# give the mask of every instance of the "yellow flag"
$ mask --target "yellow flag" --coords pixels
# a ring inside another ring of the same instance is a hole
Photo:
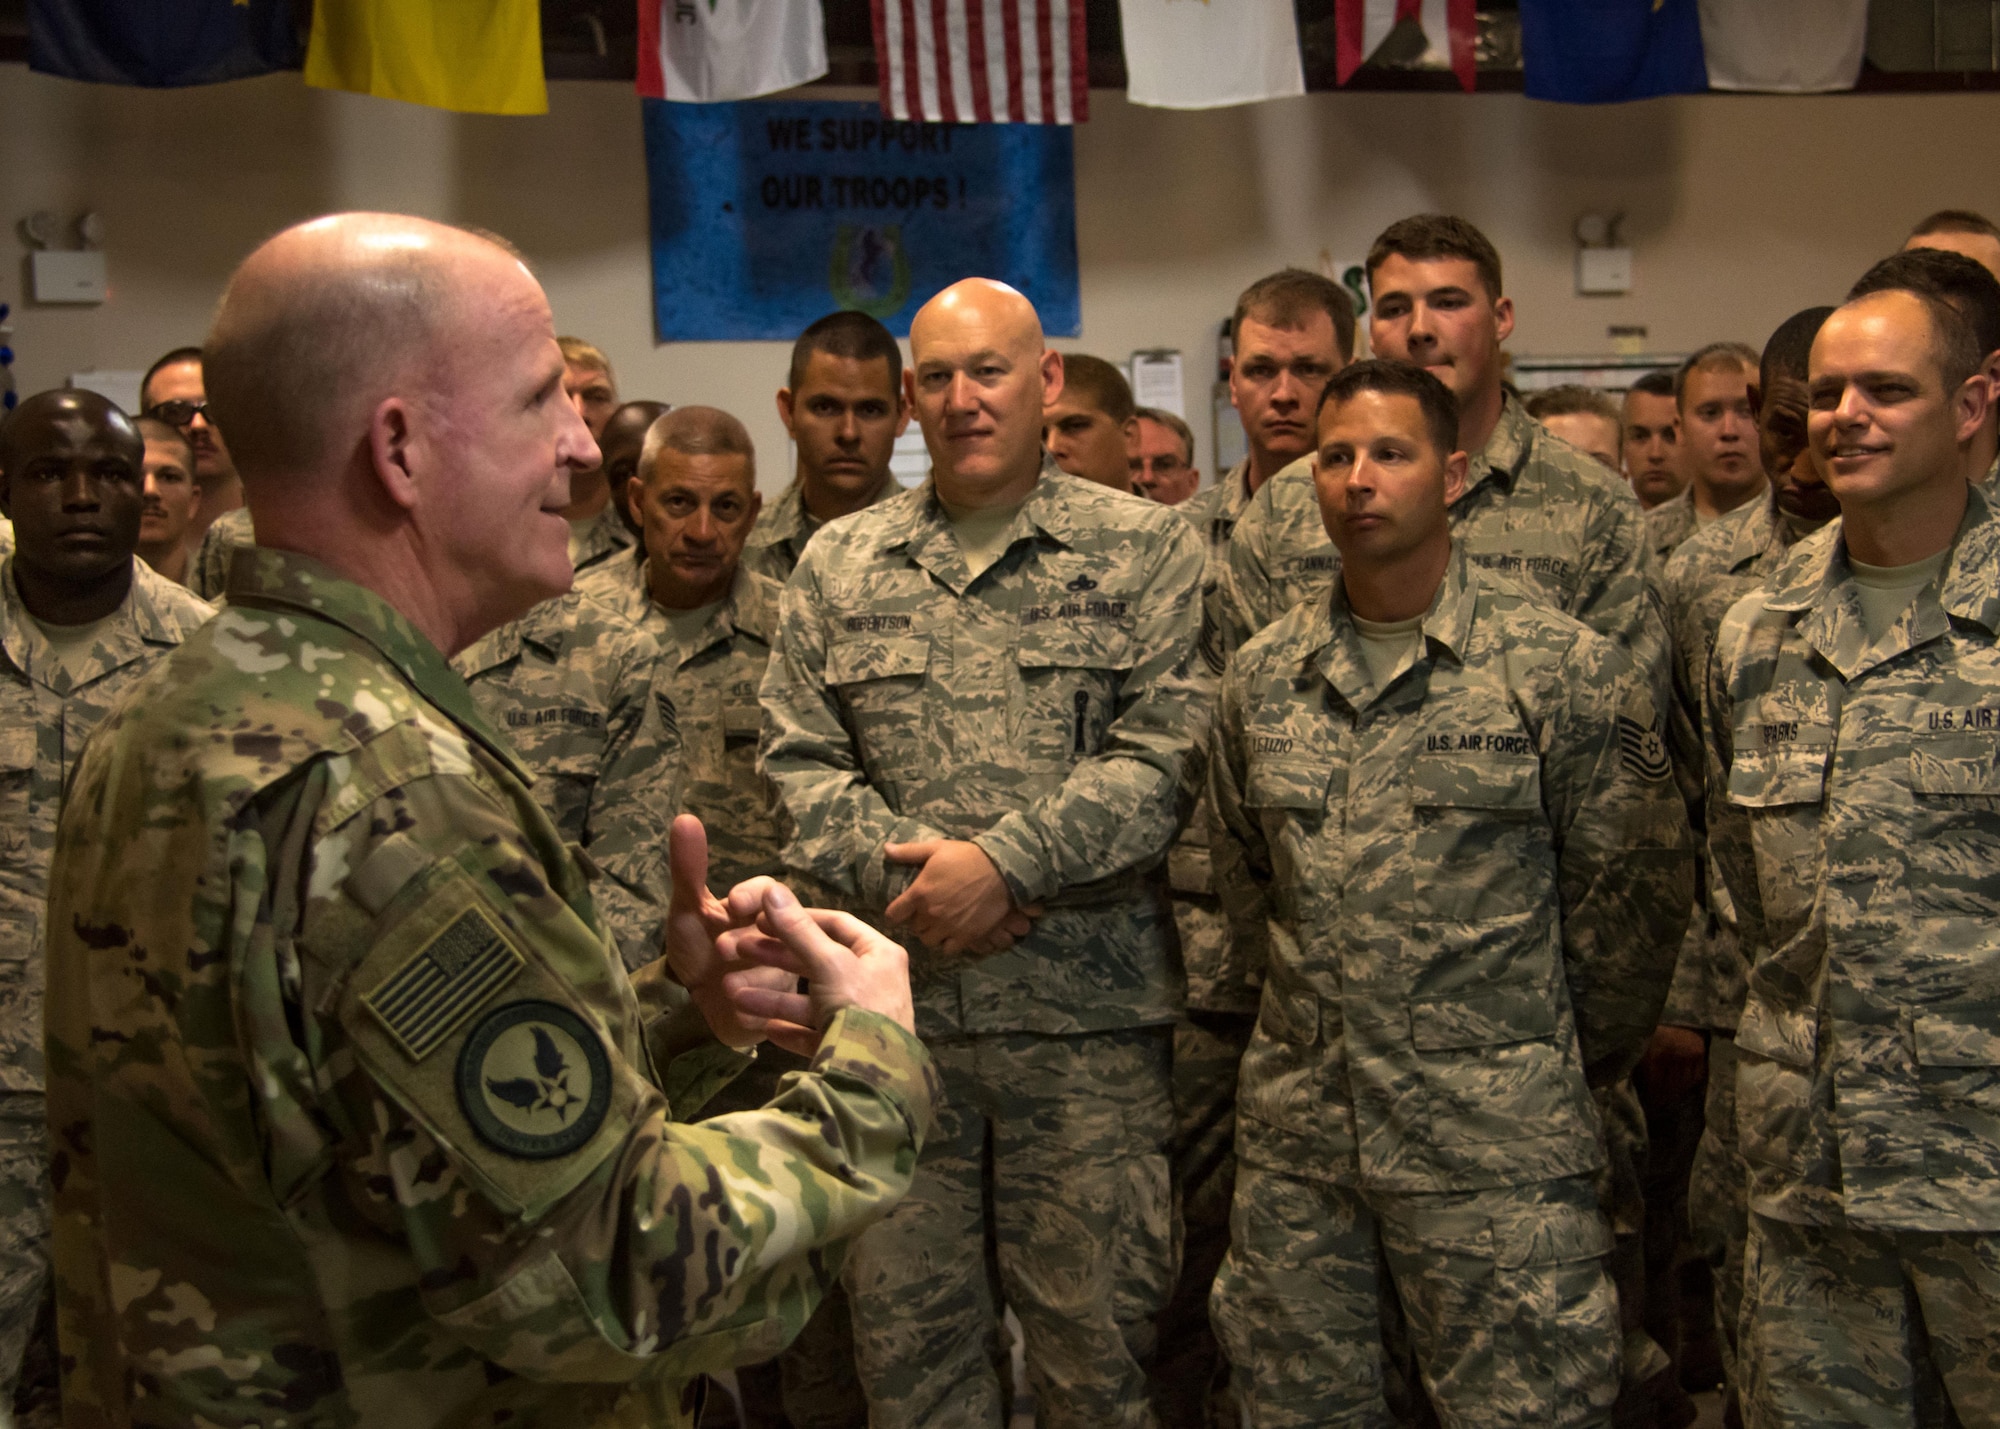
[[[316,0],[304,76],[308,85],[370,94],[458,112],[542,115],[548,108],[542,61],[539,0]]]

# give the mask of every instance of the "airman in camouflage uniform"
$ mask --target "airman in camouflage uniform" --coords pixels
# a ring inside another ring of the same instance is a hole
[[[256,251],[231,282],[206,348],[209,380],[267,534],[403,587],[415,617],[311,556],[264,548],[238,555],[226,610],[139,684],[79,764],[58,830],[51,896],[48,1050],[65,1414],[69,1425],[689,1425],[693,1376],[771,1353],[796,1330],[840,1265],[845,1240],[886,1209],[910,1176],[933,1099],[932,1069],[910,1031],[900,953],[856,924],[833,929],[860,957],[828,944],[775,884],[751,892],[798,958],[754,935],[722,931],[759,911],[707,898],[691,821],[677,863],[667,949],[694,1002],[682,1015],[653,1018],[663,963],[630,981],[598,919],[584,870],[529,788],[530,775],[439,652],[566,579],[560,474],[598,454],[566,401],[548,307],[523,267],[485,239],[414,219],[346,214],[287,231]],[[704,1029],[746,1046],[770,1017],[818,1055],[773,1107],[693,1128],[672,1121],[743,1060]],[[327,388],[404,396],[405,430],[387,432],[388,397],[291,409],[267,376],[279,363]],[[361,470],[323,454],[400,439],[404,464]],[[384,537],[374,481],[415,501],[399,510],[425,534]],[[405,368],[340,361],[347,352],[404,354]],[[339,425],[356,411],[378,426],[360,435]],[[810,975],[814,1004],[780,990]]]
[[[20,521],[23,549],[0,560],[0,1420],[12,1404],[24,1354],[47,1288],[49,1267],[48,1153],[42,1039],[45,898],[61,793],[87,738],[137,679],[211,616],[210,608],[133,557],[140,521],[142,437],[116,408],[93,392],[60,390],[26,398],[0,429],[0,502]],[[100,531],[101,539],[79,554],[74,544],[77,531]],[[30,611],[30,598],[48,619]]]
[[[1592,458],[1563,442],[1528,416],[1510,393],[1489,438],[1472,457],[1466,492],[1450,509],[1454,538],[1472,563],[1518,582],[1549,604],[1627,646],[1640,670],[1665,676],[1665,631],[1648,586],[1642,514],[1628,487]],[[1301,461],[1279,473],[1252,499],[1238,523],[1231,544],[1226,617],[1240,636],[1258,630],[1301,601],[1325,593],[1338,571],[1338,558],[1319,525],[1309,461]]]
[[[1745,1417],[1752,1426],[1992,1423],[2000,1410],[2000,1142],[1990,1113],[2000,1056],[1992,988],[2000,962],[2000,827],[1993,816],[2000,681],[2000,518],[1965,476],[1965,451],[1990,402],[1971,330],[1946,303],[1905,290],[1855,299],[1828,317],[1812,347],[1810,441],[1844,519],[1796,544],[1763,588],[1730,608],[1718,635],[1708,683],[1710,846],[1732,896],[1750,966],[1738,1034],[1737,1137],[1751,1176],[1741,1344]]]
[[[820,530],[783,594],[778,639],[764,687],[764,770],[778,788],[787,864],[824,881],[871,915],[912,927],[919,1029],[944,1069],[949,1105],[905,1206],[858,1243],[847,1279],[862,1376],[875,1426],[1000,1425],[1001,1392],[988,1352],[1000,1311],[979,1247],[995,1247],[999,1293],[1020,1319],[1041,1422],[1053,1426],[1149,1425],[1146,1383],[1122,1333],[1142,1301],[1155,1314],[1172,1282],[1168,1038],[1181,996],[1160,865],[1193,797],[1188,762],[1206,721],[1208,688],[1196,651],[1201,549],[1195,533],[1169,509],[1038,468],[1041,399],[1059,390],[1060,368],[1027,301],[1002,285],[967,279],[925,305],[912,329],[917,408],[935,463],[932,482]]]
[[[1370,347],[1378,356],[1428,365],[1448,376],[1461,410],[1460,444],[1472,457],[1465,493],[1451,505],[1452,537],[1471,562],[1520,582],[1553,606],[1624,645],[1643,675],[1656,680],[1664,704],[1666,669],[1665,633],[1646,578],[1648,566],[1641,509],[1627,485],[1603,465],[1544,429],[1503,386],[1499,347],[1513,328],[1512,300],[1501,296],[1500,259],[1482,233],[1461,219],[1426,214],[1397,223],[1378,238],[1367,263],[1374,304],[1370,319]],[[1301,601],[1329,590],[1339,563],[1321,525],[1309,462],[1300,460],[1265,483],[1239,520],[1231,545],[1226,639],[1241,641]]]
[[[535,779],[535,794],[563,837],[584,851],[601,876],[592,894],[628,968],[636,970],[658,958],[667,896],[667,831],[681,804],[684,767],[675,709],[657,642],[631,620],[581,592],[571,591],[484,637],[452,660],[484,716],[502,730]],[[737,880],[717,878],[715,886],[728,888]]]
[[[739,422],[714,408],[688,407],[670,415],[641,453],[632,490],[650,556],[630,575],[621,561],[598,566],[581,578],[659,642],[663,649],[663,687],[672,699],[688,771],[681,809],[700,818],[708,831],[712,878],[718,887],[778,871],[781,860],[770,791],[756,765],[761,715],[757,697],[775,635],[780,584],[742,565],[744,541],[758,517],[752,444]],[[744,1429],[865,1429],[867,1409],[856,1375],[845,1293],[836,1284],[797,1340],[775,1361],[738,1369],[735,1388]],[[708,1115],[762,1105],[776,1093],[780,1081],[805,1063],[787,1050],[768,1043],[758,1049],[756,1064],[711,1102]]]
[[[1605,1263],[1612,1237],[1592,1183],[1605,1158],[1591,1090],[1626,1076],[1655,1020],[1693,892],[1688,834],[1648,687],[1616,645],[1476,568],[1447,536],[1446,496],[1463,477],[1464,456],[1445,457],[1455,414],[1443,384],[1406,364],[1366,363],[1333,379],[1320,425],[1327,523],[1342,535],[1350,570],[1325,601],[1305,601],[1238,651],[1225,678],[1210,762],[1216,868],[1235,938],[1267,960],[1258,1028],[1241,1070],[1233,1240],[1213,1297],[1217,1324],[1257,1427],[1389,1423],[1382,1357],[1383,1301],[1399,1298],[1427,1391],[1446,1424],[1607,1424],[1619,1388],[1619,1311]],[[1349,592],[1361,578],[1379,610],[1389,589],[1421,612],[1407,648],[1375,668]],[[1386,547],[1348,518],[1374,517]],[[1435,589],[1425,611],[1409,592]]]
[[[1208,1310],[1209,1292],[1227,1246],[1235,1177],[1234,1140],[1237,1069],[1254,1026],[1262,970],[1240,964],[1214,884],[1209,846],[1206,790],[1170,852],[1167,868],[1187,979],[1186,1011],[1175,1029],[1174,1078],[1177,1125],[1174,1159],[1183,1230],[1182,1270],[1159,1324],[1157,1353],[1151,1369],[1154,1405],[1164,1429],[1206,1429],[1241,1417],[1229,1400],[1229,1367],[1214,1336]],[[1214,484],[1177,507],[1204,539],[1204,656],[1219,675],[1226,657],[1213,609],[1221,599],[1231,534],[1259,484],[1312,447],[1312,415],[1325,382],[1352,357],[1356,316],[1345,290],[1321,274],[1289,268],[1257,280],[1240,295],[1231,322],[1233,353],[1227,382],[1243,429],[1248,453]]]
[[[797,469],[793,482],[760,513],[743,555],[743,566],[783,584],[796,566],[807,542],[826,521],[870,507],[900,491],[889,467],[895,442],[907,428],[912,412],[903,389],[903,363],[897,341],[879,321],[862,313],[842,310],[809,324],[794,345],[786,387],[777,394],[777,408],[797,451]]]
[[[1764,583],[1796,542],[1839,514],[1806,446],[1806,360],[1812,338],[1832,308],[1807,309],[1779,326],[1762,352],[1757,416],[1761,462],[1773,486],[1768,497],[1728,512],[1686,541],[1666,564],[1659,585],[1674,650],[1672,727],[1677,770],[1691,789],[1690,814],[1697,830],[1703,873],[1695,914],[1682,948],[1662,1019],[1663,1028],[1697,1029],[1705,1039],[1707,1076],[1702,1128],[1686,1195],[1694,1248],[1711,1266],[1717,1338],[1726,1387],[1740,1384],[1736,1350],[1747,1220],[1745,1168],[1736,1143],[1734,1036],[1743,1003],[1747,967],[1734,908],[1707,845],[1700,707],[1718,627],[1731,605]]]

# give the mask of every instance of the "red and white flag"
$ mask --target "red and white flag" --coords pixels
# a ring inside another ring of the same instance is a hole
[[[1466,93],[1474,90],[1476,78],[1476,0],[1336,0],[1336,82],[1343,85],[1404,19],[1416,20],[1432,49],[1448,52],[1450,66]]]
[[[870,0],[882,110],[893,119],[941,122],[1014,122],[1071,124],[1088,119],[1087,48],[1083,0]]]
[[[762,96],[805,84],[828,73],[821,0],[639,0],[637,89],[644,96],[682,102],[725,102]]]

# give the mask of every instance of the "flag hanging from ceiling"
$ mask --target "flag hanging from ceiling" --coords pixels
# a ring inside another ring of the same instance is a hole
[[[1088,119],[1087,42],[1083,0],[870,0],[882,111],[894,119],[957,122],[1077,123]]]
[[[1851,90],[1859,75],[1867,40],[1869,0],[1699,0],[1699,21],[1709,86],[1721,90],[1811,93]]]
[[[642,101],[648,169],[655,322],[659,341],[793,339],[806,324],[834,309],[859,309],[904,335],[916,310],[946,285],[973,274],[1005,281],[1031,299],[1048,334],[1075,336],[1080,328],[1073,131],[1053,125],[962,125],[891,120],[869,103],[782,100],[695,106],[646,100]]]
[[[514,114],[547,113],[538,0],[359,0],[315,0],[304,75],[308,85],[374,95],[459,112]]]
[[[1336,0],[1336,82],[1343,85],[1404,19],[1416,20],[1432,50],[1443,50],[1463,90],[1473,92],[1476,81],[1476,0]]]
[[[1135,104],[1177,109],[1215,108],[1303,94],[1305,90],[1293,0],[1120,0],[1123,48],[1128,76],[1127,98]]]
[[[178,87],[244,78],[299,66],[303,47],[289,0],[157,0],[138,6],[128,0],[29,0],[29,66],[36,71],[72,79],[151,87]]]
[[[759,97],[808,83],[827,74],[828,67],[821,0],[639,0],[637,88],[643,96],[683,102],[720,102]]]
[[[1707,90],[1708,83],[1696,0],[1520,0],[1525,94],[1532,98],[1573,103],[1604,103]]]

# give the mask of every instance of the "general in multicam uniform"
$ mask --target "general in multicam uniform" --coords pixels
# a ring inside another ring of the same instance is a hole
[[[870,914],[914,930],[919,1028],[943,1067],[949,1104],[906,1203],[858,1244],[847,1282],[872,1423],[998,1426],[1002,1402],[990,1350],[1000,1313],[980,1245],[995,1246],[1000,1292],[1021,1321],[1039,1413],[1050,1426],[1147,1424],[1147,1389],[1122,1327],[1157,1312],[1172,1278],[1168,1040],[1180,994],[1160,865],[1193,799],[1188,764],[1206,723],[1210,685],[1196,651],[1202,548],[1193,530],[1169,509],[1038,468],[1042,399],[1060,388],[1060,368],[1026,299],[999,284],[967,279],[931,300],[913,323],[914,398],[934,463],[932,482],[820,530],[784,592],[778,640],[766,679],[764,768],[779,790],[788,864],[827,882]]]
[[[693,1002],[672,1018],[649,1017],[664,964],[629,982],[596,912],[585,872],[444,656],[566,585],[565,472],[598,456],[569,402],[546,300],[521,264],[490,240],[420,220],[348,214],[290,229],[256,251],[232,279],[205,350],[208,380],[269,548],[237,555],[226,611],[165,660],[103,728],[79,767],[59,830],[52,880],[48,1049],[65,1418],[71,1426],[688,1424],[697,1373],[772,1354],[806,1319],[855,1233],[885,1212],[910,1178],[933,1099],[930,1060],[913,1036],[901,950],[849,919],[823,933],[776,884],[745,885],[727,908],[702,893],[699,827],[680,828],[667,948]],[[744,1060],[726,1045],[752,1043],[768,1027],[818,1055],[771,1107],[692,1127],[673,1121]],[[794,950],[734,929],[762,910]],[[813,1003],[785,992],[805,971]]]
[[[1217,875],[1237,941],[1267,959],[1259,1025],[1242,1066],[1232,1243],[1213,1295],[1218,1329],[1258,1428],[1390,1423],[1380,1335],[1386,1305],[1399,1302],[1426,1389],[1446,1424],[1607,1425],[1619,1387],[1621,1332],[1607,1261],[1613,1238],[1592,1183],[1605,1155],[1591,1090],[1627,1075],[1656,1019],[1693,892],[1688,830],[1648,686],[1615,645],[1472,565],[1447,532],[1446,504],[1465,480],[1451,395],[1437,379],[1408,365],[1371,362],[1347,369],[1327,386],[1316,472],[1326,523],[1343,553],[1343,575],[1327,599],[1305,601],[1238,651],[1224,680],[1210,763]]]

